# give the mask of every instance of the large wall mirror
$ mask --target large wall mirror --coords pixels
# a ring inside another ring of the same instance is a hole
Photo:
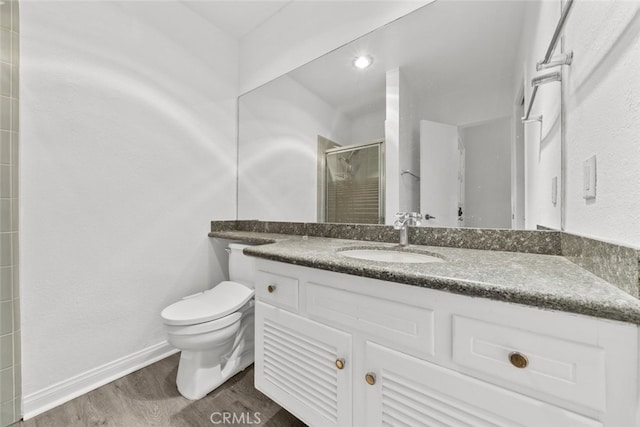
[[[561,204],[561,172],[560,83],[540,87],[540,108],[545,107],[545,122],[522,123],[526,107],[527,51],[534,49],[536,57],[544,54],[545,45],[533,46],[524,36],[527,14],[544,12],[546,6],[529,2],[499,1],[455,1],[439,0],[239,97],[238,219],[319,222],[393,223],[396,211],[417,211],[432,217],[422,225],[444,227],[523,228],[560,228]],[[371,62],[368,67],[359,68],[355,62],[360,56]],[[550,13],[560,15],[559,3]]]

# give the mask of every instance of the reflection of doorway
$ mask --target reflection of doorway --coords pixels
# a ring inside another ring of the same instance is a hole
[[[330,149],[325,152],[325,218],[326,222],[376,224],[384,223],[384,181],[383,177],[384,163],[383,139],[370,143],[339,147]]]
[[[457,126],[426,120],[420,120],[420,210],[422,214],[428,214],[431,218],[424,225],[435,227],[458,227],[458,214],[460,202],[464,200],[464,189],[461,189],[461,158],[463,154],[460,149],[458,130]]]
[[[466,156],[465,167],[465,204],[464,219],[466,227],[489,228],[511,228],[511,126],[512,118],[508,116],[466,125],[459,128],[461,138],[465,147]]]
[[[512,161],[511,168],[511,186],[512,220],[511,225],[512,229],[525,229],[525,174],[524,151],[524,125],[521,119],[525,115],[524,94],[524,88],[522,88],[515,106],[514,123],[515,124],[513,144],[512,143],[511,154]]]
[[[460,226],[486,228],[510,228],[510,141],[511,117],[504,117],[462,126],[457,126],[425,120],[420,120],[421,158],[421,193],[420,198],[421,212],[432,217],[425,225],[439,227],[453,227]]]
[[[465,226],[464,218],[465,204],[465,151],[464,144],[459,135],[458,138],[458,150],[459,154],[458,175],[458,209],[457,213],[458,217],[458,226],[463,227]]]

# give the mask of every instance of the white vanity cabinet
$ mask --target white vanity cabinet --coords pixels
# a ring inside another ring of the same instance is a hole
[[[548,427],[591,426],[631,427],[640,425],[638,409],[638,329],[636,325],[466,296],[265,260],[257,258],[256,307],[256,351],[255,386],[311,426],[516,426]]]

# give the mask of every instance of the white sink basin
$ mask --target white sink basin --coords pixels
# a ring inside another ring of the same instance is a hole
[[[396,263],[425,263],[444,262],[441,258],[424,254],[409,252],[404,252],[392,250],[368,249],[355,249],[351,250],[345,250],[338,252],[339,254],[349,258],[359,259],[373,261]]]

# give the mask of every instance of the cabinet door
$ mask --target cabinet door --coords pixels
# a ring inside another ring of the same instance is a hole
[[[365,364],[371,385],[367,385],[364,392],[367,426],[463,426],[477,427],[492,426],[502,426],[506,427],[523,426],[539,427],[602,426],[600,422],[501,388],[399,352],[368,342],[366,346]],[[364,374],[360,381],[367,381]]]
[[[352,386],[351,364],[351,336],[345,333],[286,311],[261,302],[256,302],[256,337],[255,386],[310,426],[348,426],[352,423],[351,406]]]

